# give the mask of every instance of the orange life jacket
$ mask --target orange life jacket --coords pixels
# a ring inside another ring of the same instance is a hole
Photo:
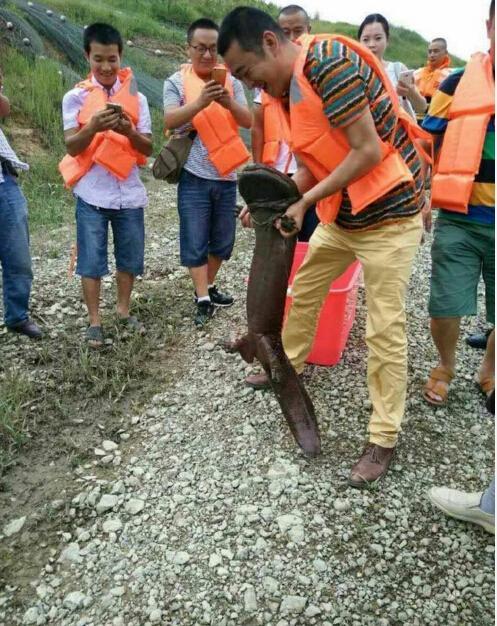
[[[432,202],[434,206],[460,213],[467,213],[475,177],[479,170],[488,124],[495,111],[495,85],[492,62],[489,54],[475,53],[471,58],[465,69],[454,95],[449,112],[449,119],[432,183]]]
[[[79,181],[91,168],[95,164],[99,164],[120,180],[127,179],[135,165],[146,165],[146,156],[142,154],[133,148],[128,138],[116,132],[110,130],[97,133],[88,147],[80,154],[75,157],[66,155],[59,164],[59,170],[67,187],[71,187]],[[78,122],[81,128],[88,123],[94,113],[104,108],[107,102],[119,103],[135,127],[138,122],[139,116],[139,101],[137,87],[131,69],[124,68],[119,71],[118,76],[121,83],[119,90],[112,96],[108,97],[103,89],[88,78],[75,86],[85,89],[89,92],[78,115]]]
[[[264,145],[263,149],[262,162],[266,165],[274,167],[279,154],[282,142],[288,140],[290,136],[290,130],[288,117],[279,103],[280,102],[263,91],[261,92],[261,102],[263,117],[263,131]]]
[[[369,50],[354,40],[338,35],[305,35],[299,38],[302,48],[295,66],[290,91],[290,110],[291,148],[318,181],[323,180],[344,160],[351,150],[343,130],[332,128],[323,110],[323,102],[305,77],[303,70],[309,48],[313,43],[325,39],[337,40],[353,50],[373,69],[382,82],[392,102],[395,114],[418,149],[430,163],[431,160],[418,144],[421,138],[431,144],[431,136],[420,128],[400,105],[397,95],[381,64]],[[352,214],[355,215],[402,183],[413,181],[413,175],[398,151],[392,146],[395,134],[397,123],[391,133],[391,139],[388,143],[378,138],[381,150],[381,161],[368,172],[347,186],[352,208]],[[317,206],[317,211],[320,221],[325,224],[330,224],[335,220],[342,201],[342,191],[322,199]]]
[[[238,126],[232,114],[218,103],[213,102],[201,111],[193,118],[192,122],[208,152],[208,157],[221,176],[226,176],[249,159],[250,155],[239,135]],[[184,64],[181,69],[183,80],[185,100],[188,103],[197,99],[205,85],[204,81],[196,74],[190,64]],[[226,87],[233,96],[233,82],[230,73],[226,79]]]
[[[451,73],[450,64],[450,59],[448,55],[446,55],[441,64],[434,69],[429,62],[428,65],[418,70],[414,73],[415,84],[421,94],[425,97],[431,99],[433,95],[438,88],[441,82]]]

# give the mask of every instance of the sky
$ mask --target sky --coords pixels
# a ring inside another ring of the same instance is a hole
[[[488,45],[485,24],[489,12],[490,0],[450,1],[446,0],[373,0],[331,0],[276,0],[276,4],[282,7],[291,3],[300,4],[313,18],[317,11],[321,19],[346,22],[359,25],[369,13],[381,13],[392,25],[401,26],[415,31],[428,41],[439,36],[447,38],[449,51],[466,61],[473,52],[487,49]]]

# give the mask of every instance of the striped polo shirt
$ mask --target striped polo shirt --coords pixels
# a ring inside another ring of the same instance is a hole
[[[485,225],[493,226],[495,222],[495,116],[491,117],[488,125],[482,153],[480,167],[474,182],[467,214],[457,213],[441,209],[438,217],[458,221],[469,221]],[[432,99],[428,113],[423,122],[422,127],[437,137],[437,145],[441,145],[444,133],[448,124],[449,112],[453,97],[464,71],[463,67],[453,71],[451,75],[444,80]]]
[[[310,47],[303,72],[313,88],[323,101],[323,109],[332,128],[344,128],[362,116],[366,108],[370,109],[378,134],[382,140],[388,141],[394,129],[396,118],[391,101],[380,79],[372,68],[355,52],[345,45],[330,38],[316,43]],[[364,230],[412,216],[420,211],[424,203],[424,183],[421,171],[421,162],[415,149],[403,127],[399,125],[396,130],[393,145],[397,148],[413,175],[414,181],[401,184],[356,215],[352,215],[350,198],[346,190],[343,190],[343,200],[335,223],[346,230]]]

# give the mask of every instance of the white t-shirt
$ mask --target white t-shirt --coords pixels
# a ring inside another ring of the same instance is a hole
[[[282,140],[280,144],[280,148],[274,167],[281,172],[289,174],[294,174],[297,170],[297,163],[293,154],[291,154],[288,144]],[[253,103],[260,106],[262,102],[262,94],[260,89],[255,89]]]

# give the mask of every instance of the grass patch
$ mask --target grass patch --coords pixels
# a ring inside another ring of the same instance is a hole
[[[43,145],[52,153],[58,155],[63,154],[64,148],[61,118],[61,106],[63,95],[73,85],[61,73],[60,64],[50,59],[30,59],[10,48],[1,48],[5,90],[11,102],[12,116],[14,120],[18,118],[29,121],[31,125],[42,130]],[[5,126],[8,132],[9,125],[14,125],[13,120],[8,120]]]
[[[186,311],[177,310],[176,316],[163,317],[163,310],[172,310],[171,295],[166,296],[159,286],[148,298],[135,298],[132,310],[150,330],[145,337],[127,333],[117,324],[113,310],[105,314],[103,321],[107,337],[113,338],[113,344],[101,350],[88,349],[83,342],[81,328],[76,321],[65,322],[63,329],[58,329],[56,340],[47,338],[33,346],[29,351],[20,349],[18,354],[23,363],[18,371],[12,370],[5,361],[0,367],[0,477],[18,457],[20,448],[31,440],[36,440],[36,447],[58,453],[84,455],[91,446],[91,437],[78,431],[79,427],[94,431],[100,423],[110,435],[114,431],[119,420],[131,405],[134,410],[168,380],[170,375],[163,363],[172,356],[178,338],[177,328]],[[78,426],[77,418],[81,419],[84,426]]]
[[[26,417],[28,413],[30,404],[35,400],[35,386],[24,373],[13,370],[5,374],[4,378],[0,380],[0,475],[9,465],[13,454],[26,440]]]
[[[22,175],[22,188],[28,202],[30,227],[35,231],[48,226],[55,227],[65,224],[73,219],[74,211],[74,200],[71,194],[61,183],[60,175],[57,168],[59,157],[49,155],[42,157],[37,157],[31,164],[30,171]]]

